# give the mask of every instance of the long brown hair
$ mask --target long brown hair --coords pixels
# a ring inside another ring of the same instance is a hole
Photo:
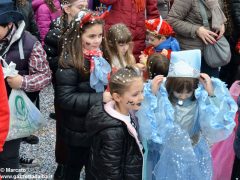
[[[179,93],[182,93],[185,89],[188,92],[195,91],[195,90],[198,86],[199,80],[197,78],[183,77],[168,77],[166,83],[166,89],[168,93],[170,102],[171,101],[172,103],[174,98],[173,92],[175,91]],[[192,100],[195,100],[195,97],[193,92]]]
[[[61,42],[62,46],[61,49],[61,53],[59,63],[61,67],[66,68],[73,67],[85,74],[89,74],[89,69],[85,69],[84,63],[84,59],[82,43],[82,35],[85,31],[87,29],[93,26],[94,25],[99,24],[103,26],[103,20],[99,19],[94,20],[86,23],[80,27],[80,22],[74,19],[70,24],[70,28],[65,32],[61,38]]]
[[[60,17],[60,25],[58,26],[62,27],[61,30],[61,34],[65,33],[68,28],[68,15],[65,11],[63,7],[62,14]],[[60,3],[61,1],[61,5],[67,5],[69,7],[73,6],[73,3],[79,0],[61,0]]]
[[[112,25],[108,31],[107,34],[107,39],[108,49],[106,57],[111,60],[115,57],[114,56],[118,59],[121,66],[124,67],[124,63],[123,62],[125,61],[127,65],[131,65],[135,64],[135,60],[133,54],[132,55],[133,44],[132,39],[132,35],[130,31],[125,24],[120,23],[113,25]],[[123,43],[129,43],[129,48],[124,57],[122,55],[119,51],[117,45]]]
[[[57,10],[57,9],[53,1],[55,0],[45,0],[45,2],[49,8],[51,12],[56,12]]]

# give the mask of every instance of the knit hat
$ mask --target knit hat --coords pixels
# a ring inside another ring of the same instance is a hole
[[[171,36],[175,34],[171,26],[164,20],[163,20],[161,16],[159,18],[153,19],[145,20],[145,24],[147,31],[151,31],[149,32],[156,34],[154,35],[158,35]]]
[[[12,1],[13,0],[0,0],[0,24],[6,24],[11,22],[16,23],[19,21],[24,19],[23,15],[15,9],[14,4]]]
[[[169,68],[168,77],[188,77],[197,78],[200,76],[201,60],[201,52],[199,49],[195,49],[195,50],[176,51],[171,52],[171,56]]]

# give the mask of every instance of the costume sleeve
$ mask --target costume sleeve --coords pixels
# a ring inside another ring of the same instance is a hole
[[[207,143],[202,138],[200,141],[197,148],[203,156],[196,156],[196,152],[194,152],[188,133],[182,130],[181,127],[174,123],[174,110],[168,98],[168,95],[164,84],[161,85],[156,97],[151,93],[151,84],[150,82],[145,85],[144,92],[145,97],[140,109],[137,113],[139,121],[139,128],[141,137],[144,141],[144,149],[147,149],[147,154],[144,154],[145,164],[144,173],[147,180],[152,173],[160,179],[177,179],[181,176],[181,179],[191,179],[193,176],[197,179],[209,179],[211,176],[211,166],[211,160]]]
[[[8,98],[7,96],[5,83],[3,77],[2,67],[0,65],[0,153],[3,149],[3,146],[5,142],[8,133],[9,127],[9,113],[10,115],[9,111]]]
[[[170,127],[171,128],[172,128],[174,119],[173,118],[174,111],[172,106],[169,100],[168,99],[168,95],[163,83],[160,87],[159,91],[156,96],[152,94],[151,87],[151,81],[150,81],[144,85],[144,101],[142,102],[140,110],[136,113],[137,118],[138,116],[139,126],[139,130],[140,136],[142,140],[151,140],[154,142],[161,144],[163,143],[166,133]]]
[[[202,133],[206,137],[210,144],[226,139],[232,132],[235,125],[234,119],[237,109],[237,105],[231,96],[227,88],[225,83],[216,78],[212,78],[212,81],[214,89],[214,97],[209,97],[207,92],[201,83],[198,88],[197,90],[196,88],[195,95],[198,102],[199,112],[199,122]]]

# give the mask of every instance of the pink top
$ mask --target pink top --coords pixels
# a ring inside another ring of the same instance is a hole
[[[57,10],[56,12],[51,12],[51,11],[47,5],[44,0],[32,0],[32,6],[33,8],[36,21],[40,34],[41,43],[43,44],[44,39],[49,30],[51,21],[52,21],[61,15],[62,11],[61,9],[60,2],[57,0],[53,0],[53,2]]]
[[[143,155],[142,150],[143,148],[139,140],[137,131],[136,130],[132,125],[130,122],[130,115],[128,116],[124,115],[120,113],[114,109],[115,102],[113,101],[111,101],[104,105],[104,107],[105,111],[113,117],[125,123],[127,127],[129,134],[134,137],[135,140],[138,145],[139,148],[142,155]]]

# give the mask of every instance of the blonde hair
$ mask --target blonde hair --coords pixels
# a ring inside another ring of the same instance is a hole
[[[139,69],[133,66],[127,66],[124,68],[120,68],[116,73],[112,74],[109,82],[110,92],[111,94],[116,93],[120,94],[121,95],[124,93],[133,82],[135,78],[142,78],[142,77],[141,73]]]
[[[135,64],[135,60],[132,52],[133,46],[132,39],[132,35],[130,31],[125,24],[119,23],[118,24],[112,25],[108,31],[107,34],[107,38],[108,48],[106,56],[107,56],[106,58],[111,60],[112,61],[114,57],[117,57],[121,66],[124,67],[124,63],[125,61],[127,65],[131,65]],[[127,51],[125,56],[123,58],[123,55],[119,52],[118,47],[117,45],[122,43],[129,43],[129,48]]]

